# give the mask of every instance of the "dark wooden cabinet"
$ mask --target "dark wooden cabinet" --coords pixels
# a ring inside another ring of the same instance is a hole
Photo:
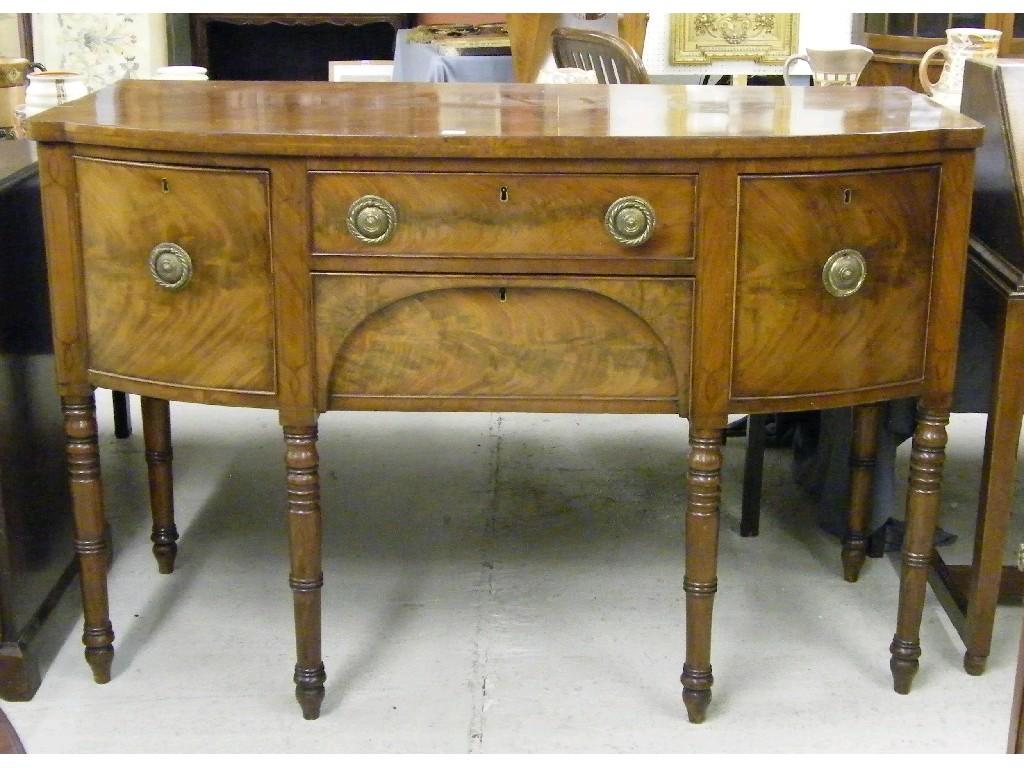
[[[74,574],[73,552],[67,541],[72,527],[64,454],[62,417],[57,394],[51,341],[38,176],[33,143],[26,141],[0,141],[0,300],[0,697],[9,700],[28,700],[41,683],[35,642],[42,623]]]

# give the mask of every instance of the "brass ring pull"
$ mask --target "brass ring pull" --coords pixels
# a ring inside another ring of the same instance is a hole
[[[866,263],[861,253],[853,249],[843,249],[832,254],[826,261],[822,270],[822,280],[827,291],[834,296],[841,298],[854,294],[861,288],[866,277]]]
[[[605,214],[604,222],[606,230],[615,241],[627,247],[636,247],[644,244],[651,238],[656,224],[655,214],[652,205],[642,198],[634,196],[621,197],[611,204]]]
[[[152,249],[149,256],[149,266],[152,277],[159,286],[169,290],[178,290],[184,287],[191,279],[193,272],[192,260],[184,248],[174,243],[159,243]]]
[[[365,195],[354,201],[350,207],[346,221],[347,228],[350,234],[361,242],[372,245],[383,243],[392,237],[398,222],[398,216],[396,208],[386,199],[375,195]]]

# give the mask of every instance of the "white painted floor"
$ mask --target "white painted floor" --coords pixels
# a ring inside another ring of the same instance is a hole
[[[292,694],[293,641],[284,514],[282,442],[275,412],[173,404],[180,549],[176,573],[161,577],[150,552],[146,478],[137,398],[133,398],[135,434],[124,442],[112,438],[109,394],[99,391],[102,461],[116,554],[110,577],[111,613],[117,639],[113,682],[95,686],[82,657],[77,587],[61,603],[67,635],[53,638],[55,656],[33,701],[2,705],[30,752],[1003,752],[1005,747],[1022,609],[1000,607],[992,656],[985,676],[969,677],[961,669],[962,644],[931,593],[922,625],[924,656],[911,696],[892,692],[888,662],[897,602],[898,564],[890,558],[870,560],[858,585],[841,581],[838,542],[815,529],[810,501],[789,482],[788,453],[770,451],[760,538],[738,537],[739,497],[744,440],[730,440],[726,452],[720,571],[713,646],[714,698],[705,725],[686,722],[678,681],[683,655],[682,548],[686,422],[671,416],[327,413],[319,422],[325,539],[324,647],[329,689],[320,720],[303,722]],[[951,563],[969,560],[984,417],[957,416],[951,426],[943,526],[962,535],[944,554]],[[1019,520],[1010,543],[1024,539]]]

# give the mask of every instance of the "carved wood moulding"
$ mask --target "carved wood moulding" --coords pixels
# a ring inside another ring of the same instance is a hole
[[[797,49],[799,15],[786,13],[697,13],[693,14],[672,14],[670,22],[672,38],[671,63],[679,65],[706,64],[716,61],[749,60],[764,64],[780,64]]]

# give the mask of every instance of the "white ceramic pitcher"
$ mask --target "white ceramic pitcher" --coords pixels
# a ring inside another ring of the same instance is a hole
[[[964,64],[969,59],[997,59],[1000,39],[1002,34],[1000,30],[969,28],[951,28],[946,31],[947,43],[933,47],[924,54],[919,65],[919,78],[925,93],[940,103],[952,109],[959,110],[963,84]],[[940,53],[944,56],[943,70],[936,84],[931,82],[928,75],[929,60]]]
[[[815,86],[854,86],[867,63],[871,60],[873,53],[872,49],[859,45],[849,45],[844,47],[825,49],[806,48],[806,54],[796,54],[788,57],[783,66],[783,78],[786,85],[791,85],[789,71],[791,66],[798,60],[806,61],[812,72]]]

